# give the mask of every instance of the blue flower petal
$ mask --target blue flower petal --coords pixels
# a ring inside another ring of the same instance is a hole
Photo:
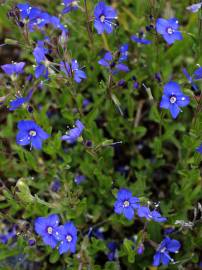
[[[176,119],[178,115],[181,111],[178,105],[177,107],[177,104],[171,104],[169,110],[170,108],[170,112],[173,118]]]
[[[132,220],[134,216],[134,212],[133,208],[129,206],[130,207],[127,207],[123,208],[123,213],[125,217],[129,220]]]
[[[168,245],[166,245],[169,252],[173,252],[173,253],[177,252],[180,248],[181,246],[180,242],[176,240],[171,240],[170,238],[170,241],[166,244]]]
[[[160,262],[161,255],[160,252],[156,252],[153,258],[153,266],[159,266]]]

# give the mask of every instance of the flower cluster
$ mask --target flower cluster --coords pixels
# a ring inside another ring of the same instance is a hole
[[[77,230],[73,223],[72,222],[68,222],[63,225],[59,226],[60,221],[58,215],[54,214],[53,214],[46,217],[38,217],[35,221],[35,229],[36,233],[42,237],[44,243],[54,249],[57,245],[60,255],[69,251],[74,254],[76,250],[77,236]]]
[[[128,220],[132,220],[134,216],[135,211],[137,211],[138,216],[141,218],[145,218],[148,220],[152,220],[156,222],[164,222],[167,220],[166,218],[161,216],[159,212],[155,210],[151,211],[148,206],[142,206],[141,207],[139,198],[135,197],[132,196],[132,192],[127,189],[120,189],[117,195],[117,199],[114,205],[114,209],[115,213],[119,214],[123,214]]]
[[[52,25],[53,27],[62,31],[67,31],[67,30],[63,24],[61,24],[60,20],[58,17],[54,16],[52,16],[46,12],[45,12],[38,8],[30,6],[28,3],[21,3],[17,5],[17,6],[20,12],[20,17],[23,22],[28,24],[29,31],[35,31],[33,30],[38,29],[42,30],[46,25]]]
[[[31,52],[30,61],[35,62],[34,68],[29,76],[35,77],[34,89],[26,88],[21,83],[23,89],[21,93],[18,83],[22,77],[18,75],[28,72],[29,68],[25,62],[13,62],[1,66],[5,76],[13,85],[14,91],[10,93],[15,99],[9,99],[9,111],[14,111],[30,102],[32,96],[38,84],[49,83],[52,79],[51,75],[55,75],[56,79],[64,82],[64,86],[79,88],[88,78],[82,64],[72,57],[67,47],[68,30],[61,22],[62,17],[53,16],[37,7],[33,7],[26,3],[17,4],[18,15],[15,19],[19,27],[24,28],[22,32]],[[99,65],[106,68],[105,73],[109,74],[109,86],[110,97],[116,104],[120,104],[113,92],[115,87],[124,87],[127,79],[130,75],[134,83],[134,89],[146,88],[144,83],[140,84],[141,76],[137,80],[133,73],[126,74],[126,78],[115,81],[113,90],[110,82],[116,78],[117,73],[122,72],[129,73],[130,69],[126,62],[129,57],[129,43],[125,43],[114,50],[110,51],[105,34],[111,34],[117,26],[116,20],[118,19],[117,10],[101,1],[94,7],[94,16],[88,14],[87,6],[85,6],[87,28],[90,41],[94,30],[90,28],[92,20],[97,34],[101,35],[106,44],[103,58],[98,61]],[[42,239],[44,244],[58,249],[60,254],[68,252],[75,253],[77,241],[77,229],[73,222],[69,221],[61,226],[58,214],[52,214],[46,217],[37,217],[34,223],[35,231]],[[146,224],[143,230],[143,236],[137,244],[137,253],[141,255],[144,251],[145,231],[150,220],[159,223],[168,221],[166,217],[162,216],[156,207],[151,207],[142,203],[140,198],[134,196],[130,190],[122,188],[118,191],[113,211],[118,215],[122,215],[131,222],[136,215]],[[137,34],[130,37],[133,42],[140,44],[153,46],[158,41],[157,34],[161,35],[168,45],[172,45],[177,41],[183,40],[182,33],[179,29],[179,22],[177,18],[157,18],[152,26],[145,29],[154,33],[156,41],[145,38],[144,32],[141,31]],[[51,135],[35,122],[35,114],[33,113],[30,118],[18,121],[17,128],[16,143],[21,146],[29,146],[41,151],[43,144]],[[159,107],[170,111],[172,118],[176,119],[184,107],[190,105],[190,97],[182,92],[181,86],[176,81],[170,81],[164,85]],[[156,249],[153,261],[153,266],[166,265],[174,261],[168,253],[177,253],[181,246],[179,241],[166,236]],[[83,141],[82,137],[85,127],[82,120],[76,120],[74,126],[67,131],[63,136],[59,135],[59,140],[73,145],[78,141]],[[74,92],[69,89],[73,102],[80,104],[74,111],[87,121],[85,116],[91,108],[90,104],[93,98],[89,100],[82,97],[73,96],[77,90]],[[194,91],[199,91],[198,81],[202,79],[202,67],[198,67],[191,76],[185,67],[183,72]],[[61,15],[68,13],[73,10],[79,10],[79,0],[63,0],[64,9],[61,11]],[[100,145],[104,147],[110,145],[104,143],[94,147],[94,142],[84,141],[84,145],[93,157],[97,155]],[[110,261],[116,259],[118,246],[115,242],[109,242],[107,246],[108,250],[107,256]],[[56,197],[62,189],[62,182],[56,178],[48,188]],[[104,240],[103,232],[96,228],[91,227],[87,237],[95,236],[99,239]],[[15,229],[4,235],[0,235],[0,242],[5,243],[16,235]],[[86,176],[77,173],[74,178],[74,183],[78,185],[86,181]],[[194,13],[202,8],[202,2],[190,6],[186,9]],[[143,104],[137,108],[137,113],[134,128],[141,117]],[[49,31],[49,27],[60,33],[60,37],[53,38]],[[118,167],[123,177],[129,174],[129,169]],[[162,82],[159,70],[155,70],[155,77],[159,84]],[[202,155],[202,143],[195,150]],[[126,110],[132,120],[135,114]],[[196,110],[200,111],[200,101]],[[41,30],[36,35],[35,30]],[[24,90],[29,89],[28,95]],[[30,246],[34,243],[30,239]],[[152,93],[148,91],[153,100]],[[138,132],[142,132],[141,126]],[[151,48],[148,46],[145,50]],[[64,157],[61,155],[58,159]]]

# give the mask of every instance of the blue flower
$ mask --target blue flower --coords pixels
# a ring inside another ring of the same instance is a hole
[[[98,61],[99,64],[106,67],[110,68],[111,61],[113,60],[113,56],[112,56],[111,52],[106,52],[103,58]]]
[[[172,44],[177,40],[182,40],[183,38],[181,33],[178,29],[179,27],[179,23],[177,19],[176,18],[172,18],[167,20],[162,18],[158,18],[156,24],[156,31],[163,36],[163,37],[168,44]]]
[[[120,51],[120,56],[118,60],[114,60],[113,62],[113,56],[111,52],[107,52],[105,53],[103,58],[98,61],[99,64],[111,70],[113,74],[115,74],[119,71],[128,72],[129,70],[128,66],[127,66],[121,62],[125,60],[123,59],[127,59],[127,52],[125,51]],[[123,49],[125,50],[125,48]]]
[[[67,134],[62,136],[61,139],[69,143],[70,144],[72,144],[76,142],[77,140],[81,135],[83,131],[84,127],[84,126],[81,121],[77,120],[75,123],[75,127],[74,128],[69,130]]]
[[[33,91],[31,89],[26,97],[18,97],[14,100],[11,101],[9,105],[10,106],[9,110],[12,111],[16,110],[17,109],[23,105],[25,103],[29,102],[30,99],[32,95]]]
[[[49,19],[51,25],[52,24],[54,27],[55,28],[67,33],[68,31],[62,23],[61,23],[59,18],[55,16],[50,16],[50,21]]]
[[[38,78],[42,76],[43,77],[47,78],[48,76],[48,60],[46,59],[46,55],[48,52],[48,48],[47,50],[44,46],[44,41],[38,41],[36,46],[33,52],[33,54],[35,58],[37,65],[35,69],[35,77]]]
[[[18,63],[6,64],[1,66],[2,70],[8,75],[17,75],[23,73],[23,71],[25,64],[24,62],[20,62]]]
[[[86,75],[85,72],[80,69],[79,70],[79,66],[77,60],[73,59],[71,63],[71,66],[69,63],[65,62],[66,63],[62,62],[60,63],[60,67],[63,72],[69,77],[73,77],[75,82],[79,83],[84,79],[86,79]]]
[[[152,211],[146,206],[140,206],[137,211],[138,216],[142,218],[144,217],[145,218],[148,220],[152,220],[156,222],[165,222],[167,219],[166,218],[161,216],[161,215],[158,211],[154,210]]]
[[[35,59],[38,64],[46,60],[46,56],[45,56],[48,52],[48,48],[47,50],[44,46],[44,41],[41,40],[37,42],[37,45],[33,51],[33,56],[34,54]]]
[[[10,107],[9,110],[12,111],[13,111],[20,107],[25,103],[28,101],[27,97],[23,98],[25,97],[20,97],[16,98],[17,99],[11,101],[10,103]]]
[[[108,250],[109,248],[109,253],[107,255],[109,261],[112,261],[116,259],[116,251],[118,247],[116,243],[114,242],[110,242],[107,244]]]
[[[184,107],[188,105],[190,101],[189,97],[184,95],[181,91],[181,89],[178,83],[171,81],[164,86],[164,89],[162,99],[160,103],[160,108],[162,108],[169,109],[173,118],[175,119],[181,111],[180,107]]]
[[[164,230],[164,235],[168,235],[173,233],[174,231],[175,233],[175,229],[171,227],[169,227]]]
[[[142,255],[144,252],[144,244],[142,243],[140,243],[137,249],[137,254]]]
[[[181,246],[179,241],[171,239],[168,237],[166,237],[160,244],[158,247],[153,259],[153,266],[159,266],[161,262],[164,265],[168,265],[171,260],[173,263],[173,259],[170,257],[169,253],[177,253]]]
[[[56,237],[59,242],[60,240],[59,249],[59,253],[61,254],[65,253],[69,251],[72,253],[75,253],[76,249],[77,235],[77,230],[73,223],[72,222],[68,222],[62,226],[58,227],[57,231],[56,232]]]
[[[77,10],[78,8],[78,2],[80,1],[76,0],[63,0],[63,2],[65,6],[65,8],[63,10],[63,14],[67,13],[73,10]]]
[[[18,4],[17,6],[20,12],[20,16],[23,21],[28,21],[28,26],[30,31],[34,31],[36,27],[39,29],[43,29],[46,25],[51,24],[52,24],[54,28],[59,29],[62,31],[67,31],[67,29],[61,23],[59,18],[51,15],[45,12],[44,12],[38,8],[33,7],[26,3],[24,4]]]
[[[131,40],[137,43],[148,45],[152,43],[152,41],[148,40],[143,38],[143,36],[138,37],[137,35],[132,35],[131,38]]]
[[[202,79],[202,67],[200,67],[194,71],[193,75],[195,80],[197,80]]]
[[[120,54],[119,61],[120,62],[126,61],[128,59],[128,55],[129,45],[126,43],[122,45],[119,50]]]
[[[202,2],[201,2],[194,4],[187,7],[186,9],[191,12],[194,13],[198,12],[201,7],[202,9]]]
[[[104,236],[102,228],[94,228],[90,227],[88,232],[88,236],[89,238],[94,237],[98,239],[104,240],[105,237]]]
[[[54,214],[53,214],[46,217],[38,217],[35,221],[35,232],[42,237],[44,243],[47,245],[51,246],[51,248],[55,248],[58,242],[55,234],[59,224],[59,219],[58,215]]]
[[[18,127],[19,131],[16,137],[16,140],[17,144],[24,146],[30,144],[36,149],[41,149],[42,147],[42,141],[45,140],[50,137],[50,135],[43,131],[43,129],[36,124],[33,120],[22,120],[18,122]]]
[[[61,188],[61,182],[58,180],[54,180],[51,184],[51,190],[54,192],[59,192]]]
[[[202,144],[199,144],[201,145],[197,147],[196,150],[198,153],[202,154]]]
[[[190,83],[192,87],[196,92],[198,89],[196,85],[195,85],[193,77],[189,74],[186,68],[183,68],[182,70],[189,83]]]
[[[90,103],[91,105],[91,101],[88,99],[84,99],[82,103],[82,106],[85,110],[87,108]]]
[[[4,233],[0,234],[0,243],[7,244],[8,241],[16,236],[16,225],[15,225],[10,229],[9,230],[6,226],[5,230],[6,229]]]
[[[113,8],[106,5],[105,2],[101,1],[96,6],[94,10],[94,14],[95,18],[94,22],[94,26],[99,34],[101,34],[104,32],[106,32],[108,34],[112,33],[114,26],[116,26],[115,22],[113,21],[117,19],[117,12]]]
[[[29,18],[31,11],[32,13],[32,7],[28,4],[26,3],[24,4],[21,3],[17,5],[18,9],[19,9],[21,18],[24,20],[28,18]]]
[[[85,181],[86,177],[83,175],[78,175],[74,178],[74,182],[78,185]]]
[[[135,197],[132,196],[132,192],[126,189],[120,189],[117,195],[117,200],[114,205],[114,209],[115,213],[119,214],[123,214],[128,220],[132,220],[134,215],[134,210],[139,208],[139,199]]]
[[[35,76],[37,79],[41,77],[48,78],[48,67],[46,66],[42,63],[39,64],[38,63],[35,69]]]

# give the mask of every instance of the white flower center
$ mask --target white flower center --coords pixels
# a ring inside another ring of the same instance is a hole
[[[29,133],[29,135],[33,137],[37,135],[35,134],[37,134],[35,130],[30,130]]]
[[[103,23],[105,20],[105,16],[103,14],[100,18],[100,21]]]
[[[171,35],[172,33],[173,35],[174,30],[170,27],[167,29],[167,33]]]
[[[164,253],[166,251],[166,247],[165,247],[159,251],[162,253]]]
[[[174,104],[176,101],[177,100],[175,96],[171,96],[170,99],[170,103]]]
[[[67,242],[71,242],[72,240],[72,236],[71,235],[67,235],[66,238]]]
[[[48,227],[47,230],[48,234],[50,234],[51,235],[53,231],[53,228],[52,227]]]
[[[37,20],[37,24],[39,24],[43,22],[44,20],[45,19],[38,18]]]
[[[29,15],[31,11],[32,7],[29,7],[27,10],[27,14]],[[22,11],[21,9],[20,11]]]
[[[126,201],[123,202],[123,207],[129,207],[130,203],[127,199]]]
[[[70,4],[74,7],[76,7],[78,4],[76,0],[74,1]]]

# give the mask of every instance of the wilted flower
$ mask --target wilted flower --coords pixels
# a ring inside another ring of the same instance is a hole
[[[57,240],[60,241],[59,248],[59,253],[61,254],[65,253],[69,251],[72,253],[75,253],[76,249],[77,235],[77,230],[73,223],[71,222],[67,222],[66,224],[57,228],[56,235]]]
[[[19,131],[16,137],[16,140],[17,144],[24,146],[25,145],[31,144],[34,148],[39,150],[40,149],[42,148],[42,141],[45,140],[51,136],[48,134],[32,120],[22,120],[18,122],[18,127]]]
[[[134,210],[138,209],[139,205],[139,199],[135,197],[132,196],[132,192],[126,189],[120,189],[117,195],[117,200],[114,205],[114,209],[115,213],[119,214],[123,214],[128,220],[132,220],[134,215]]]
[[[160,103],[160,108],[162,108],[169,109],[173,118],[175,119],[181,111],[180,107],[183,107],[188,105],[190,101],[189,97],[185,95],[181,92],[181,89],[178,83],[171,81],[164,86],[164,89],[162,99]]]
[[[172,44],[177,40],[182,40],[183,38],[181,33],[178,29],[179,27],[179,23],[177,19],[176,18],[172,18],[167,20],[162,18],[158,18],[156,24],[156,31],[160,34],[161,34],[168,44]]]
[[[202,2],[201,2],[194,4],[187,7],[186,9],[191,12],[194,13],[198,12],[199,10],[202,6]]]
[[[51,248],[55,248],[58,242],[55,234],[59,224],[59,219],[58,215],[54,214],[53,214],[46,217],[38,217],[35,221],[35,229],[36,233],[40,235],[42,238],[44,243],[47,245],[51,246]]]
[[[177,253],[181,246],[179,241],[171,239],[168,237],[166,237],[160,244],[158,247],[153,259],[153,265],[155,266],[159,266],[161,262],[164,265],[168,265],[170,261],[173,262],[173,260],[170,256],[169,253]]]
[[[113,30],[114,26],[116,25],[113,21],[117,19],[117,12],[113,8],[108,6],[103,2],[101,0],[96,6],[94,10],[94,14],[95,18],[94,22],[94,26],[99,34],[102,34],[103,32],[107,32],[105,33],[110,34]]]

